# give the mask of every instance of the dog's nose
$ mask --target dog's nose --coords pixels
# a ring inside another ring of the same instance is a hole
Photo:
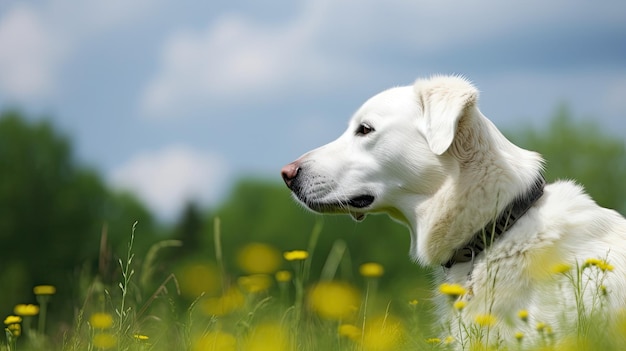
[[[293,181],[297,176],[300,169],[298,160],[288,164],[282,168],[281,173],[283,179],[287,187],[291,188]]]

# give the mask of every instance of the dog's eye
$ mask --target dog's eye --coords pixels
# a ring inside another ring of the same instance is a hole
[[[369,134],[369,133],[374,131],[374,129],[370,126],[367,124],[363,123],[359,125],[355,133],[357,135],[364,135]]]

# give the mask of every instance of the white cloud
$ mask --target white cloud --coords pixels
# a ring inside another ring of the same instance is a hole
[[[64,43],[57,37],[54,31],[32,7],[24,6],[18,6],[8,11],[0,20],[0,92],[14,99],[20,100],[47,95],[53,91],[58,66],[64,57],[65,51]]]
[[[222,194],[227,172],[225,162],[219,157],[211,153],[201,152],[182,145],[172,145],[157,151],[135,155],[129,161],[113,171],[110,178],[114,186],[128,190],[134,193],[148,205],[159,217],[169,220],[174,219],[187,201],[191,200],[196,201],[204,205],[215,203]]]

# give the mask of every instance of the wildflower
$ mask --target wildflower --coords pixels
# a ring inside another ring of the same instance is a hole
[[[14,307],[14,313],[17,315],[25,317],[38,315],[39,311],[39,306],[31,304],[19,304]]]
[[[38,285],[33,288],[33,291],[35,295],[53,295],[57,292],[55,286],[51,285]]]
[[[559,263],[552,266],[551,271],[556,274],[564,274],[571,270],[572,266],[570,264],[564,263]]]
[[[246,291],[250,293],[257,293],[262,292],[268,290],[271,285],[271,279],[268,275],[264,274],[252,274],[254,275],[240,277],[238,280],[238,284]]]
[[[17,324],[22,322],[22,318],[20,316],[10,315],[5,318],[4,323],[6,325]]]
[[[383,315],[385,316],[376,317],[368,319],[362,338],[362,342],[363,350],[370,351],[397,350],[404,335],[404,327],[398,319],[391,315]]]
[[[6,331],[7,329],[11,334],[14,337],[19,337],[21,334],[21,325],[18,323],[14,323],[16,324],[11,324],[6,327]]]
[[[223,295],[219,297],[209,298],[205,300],[202,304],[202,311],[206,314],[212,316],[222,316],[226,315],[235,311],[243,306],[245,302],[245,298],[241,292],[236,288],[229,288]]]
[[[476,316],[474,320],[475,320],[476,324],[477,324],[482,327],[489,327],[494,326],[497,320],[495,316],[491,314],[481,314]]]
[[[149,338],[148,336],[141,334],[134,334],[133,336],[136,340],[143,341],[148,340]]]
[[[95,313],[90,316],[89,321],[91,325],[94,329],[107,329],[112,327],[113,323],[113,319],[111,315],[107,313]]]
[[[430,338],[426,339],[426,341],[428,344],[439,344],[441,343],[441,339],[439,338]]]
[[[117,342],[117,340],[115,336],[109,333],[98,333],[93,336],[92,342],[95,347],[101,349],[110,349],[116,346]]]
[[[180,285],[181,295],[192,300],[203,294],[215,296],[222,290],[222,278],[219,270],[216,265],[210,262],[194,262],[183,265],[178,271],[176,275]]]
[[[465,288],[458,284],[457,284],[444,283],[439,286],[439,291],[444,295],[451,296],[449,297],[456,298],[464,294],[465,294],[466,290]]]
[[[376,278],[380,277],[384,274],[384,270],[383,266],[377,263],[373,262],[368,262],[370,263],[365,263],[360,266],[359,268],[359,272],[363,277]]]
[[[341,336],[346,337],[354,341],[359,340],[359,339],[361,335],[361,330],[355,326],[351,324],[340,324],[338,328],[338,334]]]
[[[614,268],[614,266],[610,265],[607,261],[595,258],[590,258],[585,261],[583,265],[583,269],[591,266],[595,266],[603,271],[603,272],[608,271],[612,271]]]
[[[278,351],[286,351],[295,349],[289,339],[289,331],[284,328],[279,324],[270,322],[271,323],[264,323],[256,326],[245,340],[242,349],[248,351],[263,351],[267,350]],[[223,351],[222,347],[216,350]]]
[[[445,345],[449,345],[455,342],[455,338],[452,336],[447,336],[443,341],[443,342]]]
[[[276,271],[281,264],[280,253],[277,249],[269,245],[261,243],[251,243],[240,249],[237,255],[237,263],[242,270],[249,274],[270,274]]]
[[[309,294],[309,303],[311,308],[323,318],[341,320],[346,318],[352,315],[360,305],[360,297],[358,291],[352,286],[344,282],[330,281],[319,283],[312,288]]]
[[[237,349],[236,344],[236,338],[231,334],[225,332],[219,331],[213,331],[205,334],[195,340],[192,344],[192,351],[234,351]]]
[[[284,256],[285,260],[290,261],[304,260],[309,257],[308,256],[308,252],[304,250],[294,250],[292,251],[288,251],[284,252]]]
[[[417,299],[412,299],[414,300],[409,301],[409,305],[413,307],[417,306],[419,302]]]
[[[462,311],[466,306],[466,302],[461,300],[457,300],[459,301],[455,301],[455,303],[453,305],[454,309],[459,310],[457,311]]]
[[[292,279],[292,274],[290,271],[284,270],[282,270],[275,273],[275,279],[279,282],[283,283],[288,282]]]
[[[535,327],[538,332],[543,332],[545,330],[546,326],[547,325],[543,322],[538,322]]]
[[[527,322],[529,314],[527,310],[523,309],[521,310],[519,310],[517,314],[520,319],[524,322]]]
[[[516,332],[514,336],[517,341],[520,342],[522,341],[524,337],[524,333],[523,333],[519,331],[517,332]]]

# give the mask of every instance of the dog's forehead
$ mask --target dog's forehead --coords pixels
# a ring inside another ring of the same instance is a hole
[[[396,87],[381,92],[368,99],[359,109],[355,114],[356,119],[365,118],[372,116],[379,116],[383,117],[387,116],[411,113],[417,108],[416,97],[413,88],[410,86],[404,86],[402,87]]]

